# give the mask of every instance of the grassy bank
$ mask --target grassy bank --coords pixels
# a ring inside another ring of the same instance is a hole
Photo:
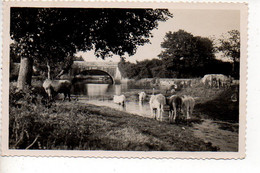
[[[195,110],[196,111],[204,118],[208,118],[216,120],[221,120],[231,122],[236,122],[236,124],[239,120],[239,102],[232,102],[231,97],[231,95],[238,91],[238,86],[232,86],[229,88],[208,88],[203,86],[203,84],[198,84],[190,88],[186,88],[176,93],[179,95],[190,95],[194,97],[196,101]]]
[[[237,89],[238,85],[227,88],[209,88],[200,83],[198,83],[190,87],[182,88],[173,93],[180,96],[185,95],[189,95],[195,98],[196,103],[195,108],[195,115],[199,118],[207,118],[215,120],[219,120],[238,123],[239,119],[239,102],[232,102],[231,95],[238,91]],[[133,89],[123,93],[126,97],[128,101],[138,101],[138,94],[140,91],[140,89],[135,90]],[[165,90],[155,89],[153,94],[158,94],[160,93],[168,97],[173,94]],[[149,102],[149,98],[153,91],[150,87],[142,90],[145,91],[148,96],[146,99],[146,102]],[[112,96],[107,96],[109,100],[112,100]]]
[[[159,122],[152,119],[141,117],[107,108],[75,102],[60,102],[58,101],[49,108],[43,105],[24,105],[20,107],[10,107],[10,126],[9,130],[10,140],[10,148],[25,149],[61,149],[84,150],[124,150],[147,151],[214,151],[218,149],[210,144],[212,143],[206,143],[199,139],[193,136],[190,127],[181,125],[173,125],[166,122]]]
[[[46,94],[40,84],[36,84],[33,88],[29,88],[21,93],[16,93],[14,88],[11,84],[10,94],[9,121],[9,147],[13,149],[60,149],[83,150],[122,150],[145,151],[215,151],[219,148],[212,146],[211,142],[204,142],[204,137],[194,136],[194,125],[198,125],[200,121],[196,122],[175,124],[170,124],[167,122],[159,122],[152,119],[138,116],[106,107],[102,107],[80,103],[75,101],[69,102],[56,101],[56,103],[48,103],[46,99]],[[198,119],[203,118],[218,119],[233,122],[238,122],[238,103],[231,102],[230,97],[233,92],[233,88],[226,89],[206,88],[200,84],[191,88],[184,88],[176,93],[179,95],[190,95],[196,98],[196,103],[193,118]],[[132,90],[123,94],[130,100],[136,100],[140,90]],[[146,93],[151,94],[153,89],[145,89]],[[227,124],[227,127],[221,126],[225,130],[231,126]],[[156,89],[155,93],[165,92]]]

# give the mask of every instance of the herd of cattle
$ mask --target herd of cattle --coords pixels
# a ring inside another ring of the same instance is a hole
[[[171,97],[166,97],[162,94],[158,94],[154,95],[154,91],[153,89],[153,93],[150,97],[149,103],[151,111],[151,117],[157,120],[162,121],[163,118],[164,106],[167,105],[169,106],[169,119],[170,123],[175,122],[175,121],[178,115],[179,117],[182,112],[185,117],[186,115],[186,119],[190,119],[190,117],[192,114],[195,105],[195,101],[193,97],[185,95],[181,96],[175,95],[169,96]],[[126,99],[125,95],[119,95],[121,96],[114,95],[113,99],[114,103],[116,103],[120,105],[125,106]],[[146,100],[147,95],[144,91],[137,94],[139,94],[139,103],[143,105],[145,98]]]
[[[204,76],[201,80],[201,81],[205,86],[212,87],[218,87],[216,88],[223,87],[229,87],[234,80],[230,75],[228,78],[228,76],[221,74],[208,74]]]
[[[193,110],[195,103],[194,99],[190,96],[185,95],[181,97],[176,95],[172,95],[171,97],[167,97],[167,98],[163,95],[162,94],[158,94],[154,95],[154,91],[153,89],[153,93],[150,97],[150,101],[149,102],[152,115],[152,117],[160,121],[162,121],[162,115],[164,111],[164,107],[166,104],[169,105],[170,109],[169,114],[169,118],[170,122],[174,122],[175,121],[178,114],[182,112],[185,116],[186,114],[187,119],[189,119],[193,111]],[[65,100],[67,96],[70,102],[70,92],[72,85],[70,81],[68,80],[54,80],[46,79],[43,83],[43,87],[48,95],[49,99],[53,99],[58,93],[63,93],[64,95],[64,100]],[[125,106],[126,102],[126,99],[125,95],[115,95],[113,98],[114,103],[121,104],[119,105]],[[147,96],[145,92],[140,92],[139,95],[139,100],[140,104],[142,104]]]
[[[167,98],[161,94],[154,95],[154,91],[150,98],[149,103],[151,111],[152,117],[162,122],[162,114],[164,110],[164,105],[169,105],[170,109],[169,114],[169,121],[174,122],[179,113],[183,113],[184,117],[185,115],[188,120],[192,114],[195,103],[195,99],[190,96],[182,95],[184,96],[173,95]],[[54,80],[46,79],[43,83],[43,87],[51,100],[59,93],[64,93],[64,101],[67,96],[70,102],[70,93],[72,86],[71,80]],[[209,74],[202,77],[201,81],[205,86],[214,87],[226,87],[230,86],[232,82],[232,78],[226,76],[222,74]],[[126,97],[123,95],[115,95],[113,99],[114,102],[123,106],[125,106],[126,101]],[[141,92],[139,95],[139,102],[142,104],[147,96],[145,92]]]

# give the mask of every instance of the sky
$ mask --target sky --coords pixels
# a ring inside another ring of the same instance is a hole
[[[211,37],[220,38],[222,34],[224,34],[231,30],[240,30],[240,10],[213,10],[183,9],[170,9],[169,11],[173,14],[173,18],[171,18],[165,22],[159,22],[158,28],[152,31],[154,37],[150,39],[151,44],[147,44],[143,46],[138,47],[136,54],[130,57],[125,55],[127,61],[134,62],[143,60],[148,59],[158,58],[157,54],[158,56],[162,50],[160,46],[161,42],[163,42],[165,34],[170,31],[175,32],[181,29],[194,35],[194,36]],[[85,61],[104,61],[100,58],[96,58],[93,51],[91,51],[86,53],[84,52],[77,53],[76,56],[82,55]],[[107,58],[105,61],[109,61],[116,62],[120,61],[120,56],[114,56],[111,58]]]

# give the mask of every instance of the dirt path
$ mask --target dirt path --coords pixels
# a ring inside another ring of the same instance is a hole
[[[223,122],[210,120],[205,118],[201,124],[193,124],[193,130],[195,137],[197,137],[205,141],[206,142],[211,142],[213,146],[215,146],[219,147],[220,151],[238,151],[238,125],[236,124],[227,123]]]

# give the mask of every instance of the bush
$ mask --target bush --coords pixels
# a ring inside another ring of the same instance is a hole
[[[88,126],[85,126],[87,120],[83,114],[72,113],[73,110],[58,109],[60,107],[54,106],[48,109],[42,106],[37,106],[37,109],[32,109],[30,105],[28,110],[25,109],[25,107],[19,108],[10,108],[10,124],[9,128],[10,142],[10,148],[17,149],[73,149],[78,148],[82,145],[86,143],[88,139],[89,131]]]

